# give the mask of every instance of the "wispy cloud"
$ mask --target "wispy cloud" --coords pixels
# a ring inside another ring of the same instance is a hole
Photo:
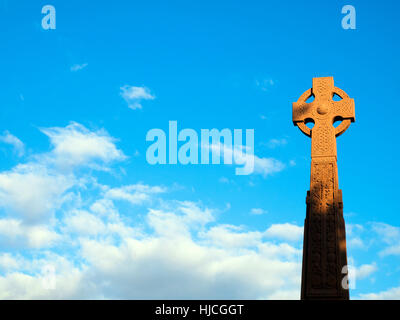
[[[263,91],[267,91],[277,83],[272,79],[270,78],[266,78],[261,80],[257,79],[255,82],[257,87],[258,87]]]
[[[372,293],[360,294],[358,298],[368,300],[399,300],[400,298],[400,287],[396,287],[383,291],[381,291],[377,293]]]
[[[134,110],[137,109],[142,109],[142,105],[141,102],[143,100],[151,100],[155,99],[155,95],[151,94],[149,89],[145,87],[139,87],[127,85],[124,86],[120,88],[121,92],[120,93],[124,100],[128,103],[128,107]]]
[[[273,149],[277,147],[286,145],[288,142],[286,138],[281,138],[279,139],[270,139],[266,144],[269,148]]]
[[[359,279],[359,280],[364,279],[370,276],[370,275],[378,270],[377,265],[374,263],[370,264],[365,264],[360,266],[355,269],[355,276],[356,280]]]
[[[0,142],[2,142],[13,146],[14,150],[18,156],[20,156],[24,155],[25,151],[25,147],[23,142],[15,136],[10,133],[11,132],[5,131],[4,131],[3,135],[0,136]]]
[[[149,200],[151,196],[157,194],[164,193],[168,190],[164,187],[156,186],[154,187],[146,185],[140,183],[138,184],[125,186],[117,188],[112,188],[108,189],[105,193],[105,198],[116,200],[124,200],[129,202],[132,204],[140,204]]]
[[[241,164],[246,174],[261,174],[264,178],[271,174],[276,173],[281,171],[285,168],[285,164],[278,160],[273,158],[267,158],[259,157],[251,153],[248,147],[241,145],[230,146],[220,143],[213,143],[208,146],[203,147],[207,150],[208,148],[214,152],[217,152],[222,157],[229,159],[234,159],[235,164]]]
[[[81,70],[87,67],[88,65],[88,63],[84,63],[82,64],[73,64],[75,65],[71,66],[70,71],[72,72],[76,72]]]
[[[261,208],[252,208],[250,211],[251,214],[256,215],[261,215],[266,213],[269,212]]]

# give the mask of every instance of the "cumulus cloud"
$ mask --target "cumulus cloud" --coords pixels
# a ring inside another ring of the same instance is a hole
[[[147,223],[154,231],[158,235],[162,237],[166,236],[171,238],[180,237],[189,237],[191,230],[199,228],[210,222],[214,219],[211,210],[207,208],[203,210],[193,203],[187,201],[181,202],[177,201],[168,205],[164,208],[158,209],[150,209],[147,216]]]
[[[27,222],[34,223],[49,219],[52,215],[55,209],[59,208],[66,199],[66,191],[73,186],[75,178],[70,175],[63,175],[50,171],[45,167],[37,163],[30,163],[23,165],[18,165],[11,170],[0,173],[0,206],[10,213],[16,214]]]
[[[0,298],[7,299],[21,298],[52,299],[84,298],[89,299],[105,298],[116,299],[202,299],[238,299],[299,298],[301,250],[284,242],[274,243],[263,240],[263,232],[251,231],[232,225],[216,225],[215,211],[200,204],[188,201],[162,201],[157,208],[150,208],[144,220],[145,224],[143,233],[126,233],[116,241],[109,230],[115,231],[115,212],[101,216],[89,212],[74,212],[66,214],[62,236],[70,236],[70,232],[79,234],[78,241],[68,242],[72,247],[68,247],[67,252],[74,252],[73,261],[56,254],[39,260],[33,259],[28,273],[19,267],[18,258],[11,255],[0,257],[0,264],[7,265],[9,272],[0,277]],[[43,284],[44,276],[42,267],[48,265],[54,267],[55,289],[48,289]],[[103,211],[103,204],[96,200],[88,207]],[[129,226],[120,220],[120,228]]]
[[[256,246],[260,244],[263,236],[262,232],[257,231],[249,232],[244,231],[243,228],[237,226],[231,225],[220,225],[218,226],[212,227],[201,235],[202,238],[220,247],[235,248],[246,248]]]
[[[82,210],[74,210],[68,213],[64,219],[65,231],[72,233],[77,233],[80,235],[97,235],[102,233],[105,231],[106,227],[102,220],[98,217],[86,211]]]
[[[64,128],[41,129],[50,139],[53,147],[49,152],[34,156],[31,161],[0,173],[0,206],[2,210],[0,220],[0,247],[4,250],[0,255],[0,299],[209,299],[299,299],[301,272],[301,242],[303,227],[288,223],[274,224],[263,230],[218,221],[222,212],[198,202],[165,199],[166,192],[173,192],[166,187],[141,183],[112,186],[101,184],[94,177],[88,178],[83,169],[95,164],[106,166],[125,157],[116,146],[115,140],[103,130],[91,131],[75,122]],[[357,270],[360,277],[367,278],[377,270],[376,264],[363,264]],[[385,241],[393,246],[397,235],[396,229],[376,224],[376,230],[390,230]],[[49,277],[54,279],[55,287],[48,286]],[[260,213],[261,208],[253,208],[254,213]]]
[[[26,267],[11,271],[0,277],[0,299],[13,299],[17,298],[22,299],[82,299],[89,295],[89,292],[93,293],[90,283],[85,283],[86,286],[82,286],[81,282],[83,274],[84,265],[79,268],[75,267],[73,263],[64,257],[53,253],[42,254],[42,256],[28,261],[26,260],[19,262]],[[101,299],[103,297],[92,294],[96,298]]]
[[[14,150],[15,153],[19,156],[20,156],[24,155],[25,151],[25,146],[23,142],[15,136],[10,133],[11,132],[5,131],[4,131],[3,135],[0,136],[0,142],[2,142],[13,146]]]
[[[13,256],[9,253],[4,253],[0,254],[0,271],[6,271],[19,268],[20,266],[20,262],[18,258]]]
[[[217,223],[217,217],[220,211],[204,206],[201,202],[166,200],[161,197],[168,191],[166,187],[141,183],[116,186],[110,186],[99,183],[94,176],[86,176],[85,169],[109,168],[113,162],[125,159],[124,153],[116,147],[116,141],[104,130],[89,130],[80,124],[73,122],[65,127],[42,128],[41,132],[50,138],[51,146],[50,151],[32,156],[28,163],[20,164],[7,171],[0,172],[0,247],[5,249],[0,258],[0,269],[4,271],[0,276],[0,299],[115,298],[264,298],[284,296],[297,299],[299,290],[301,261],[299,245],[267,237],[264,231],[248,230],[244,227]],[[54,270],[55,290],[46,285],[48,274],[44,270]],[[36,253],[23,258],[19,255],[19,251]],[[141,96],[140,92],[131,92],[130,98],[135,99]]]
[[[303,235],[303,227],[297,226],[289,223],[286,223],[282,224],[274,224],[269,227],[265,232],[266,237],[270,237],[292,241],[297,241],[301,239]]]
[[[155,96],[151,94],[149,89],[145,87],[139,87],[127,85],[124,86],[120,88],[121,92],[120,93],[124,100],[128,103],[128,107],[134,110],[137,109],[142,109],[142,106],[141,101],[144,100],[151,100],[155,99]]]
[[[27,224],[49,222],[56,211],[74,196],[70,189],[79,186],[83,178],[77,178],[72,169],[80,167],[87,167],[103,169],[113,161],[126,159],[124,153],[116,147],[114,138],[110,137],[104,130],[90,131],[78,123],[72,123],[65,127],[55,127],[40,130],[50,138],[53,148],[49,152],[35,155],[31,161],[17,165],[11,170],[0,172],[0,207],[5,210],[6,216],[15,215]],[[67,168],[72,170],[64,170]]]
[[[189,237],[171,238],[163,238],[152,237],[142,240],[130,239],[119,246],[89,240],[82,244],[82,255],[93,265],[87,277],[103,281],[97,281],[100,291],[110,298],[155,299],[184,299],[205,298],[210,299],[267,298],[271,295],[277,295],[283,286],[295,293],[290,298],[298,298],[299,277],[300,265],[297,261],[281,261],[277,259],[271,260],[264,257],[262,253],[255,251],[251,251],[239,253],[233,250],[201,245]]]
[[[41,248],[52,247],[54,243],[60,240],[61,238],[59,234],[47,226],[45,225],[34,225],[32,226],[23,224],[21,220],[5,218],[6,219],[0,219],[0,245],[4,248],[32,248],[36,249]]]
[[[92,165],[99,161],[106,163],[113,161],[117,161],[124,160],[126,157],[122,151],[117,148],[115,144],[116,140],[110,136],[105,130],[90,131],[82,125],[76,122],[72,122],[65,127],[42,128],[41,131],[49,137],[54,149],[48,155],[48,159],[63,167],[85,165]]]
[[[361,279],[363,279],[369,277],[372,273],[376,272],[378,268],[377,267],[375,263],[371,263],[373,264],[365,264],[358,267],[354,270],[355,272],[355,274],[356,280]]]

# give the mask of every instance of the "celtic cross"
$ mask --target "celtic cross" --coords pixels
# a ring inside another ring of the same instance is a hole
[[[350,123],[355,121],[354,100],[350,98],[344,91],[334,86],[334,82],[332,77],[326,77],[322,78],[313,78],[313,87],[302,94],[297,102],[293,103],[293,121],[294,125],[298,126],[301,131],[312,139],[312,146],[311,157],[319,157],[336,156],[336,137],[343,133],[349,127]],[[342,120],[341,124],[335,128],[332,123],[339,120]],[[314,126],[311,130],[306,124],[313,121]],[[334,102],[333,97],[335,94],[342,99]],[[307,104],[307,100],[313,95],[315,100]]]
[[[306,193],[307,213],[304,226],[303,261],[301,299],[349,299],[349,292],[344,277],[343,270],[347,270],[347,262],[345,228],[343,213],[342,193],[338,185],[336,137],[343,133],[355,119],[354,101],[342,90],[334,86],[334,82],[332,76],[322,78],[313,78],[313,87],[302,94],[297,102],[293,103],[293,122],[303,133],[311,138],[311,171],[310,190]],[[342,120],[340,125],[335,128],[333,122]],[[306,124],[313,121],[314,125],[311,130]],[[335,94],[342,99],[338,101],[333,100]],[[311,96],[315,97],[312,102],[307,102]]]

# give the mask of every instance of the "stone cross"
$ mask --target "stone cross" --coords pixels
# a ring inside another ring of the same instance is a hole
[[[301,95],[297,102],[293,103],[293,122],[303,133],[312,138],[312,146],[311,157],[319,157],[336,156],[336,137],[343,133],[349,127],[350,123],[355,121],[354,99],[349,98],[344,91],[334,86],[334,82],[332,77],[326,77],[324,78],[313,78],[313,88],[308,90]],[[336,129],[333,125],[334,121],[342,120],[342,122]],[[309,122],[313,122],[314,126],[312,130],[305,125]],[[334,101],[333,98],[335,94],[342,99],[339,101]],[[305,102],[313,95],[315,100],[309,103]]]
[[[345,230],[343,215],[342,193],[338,185],[336,137],[343,133],[355,119],[354,102],[344,91],[334,86],[334,82],[332,76],[322,78],[313,78],[313,87],[302,94],[297,102],[293,103],[293,122],[303,133],[311,138],[311,170],[310,189],[306,194],[307,212],[304,227],[303,262],[301,299],[349,299],[348,283],[345,277],[347,273],[347,264]],[[332,123],[342,120],[341,124],[335,128]],[[306,124],[310,122],[314,123],[312,130]],[[334,94],[342,100],[333,101]],[[311,102],[306,101],[313,96],[315,99]]]

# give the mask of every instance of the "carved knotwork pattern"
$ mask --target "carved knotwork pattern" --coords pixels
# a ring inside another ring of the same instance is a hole
[[[309,218],[310,236],[311,290],[326,289],[335,289],[337,286],[337,277],[338,273],[337,262],[337,237],[336,230],[337,226],[336,215],[336,207],[334,200],[336,170],[335,163],[329,162],[321,162],[317,163],[313,163],[312,172],[312,188],[310,192],[310,204],[311,208]]]
[[[335,148],[334,150],[335,145],[334,134],[332,133],[333,127],[327,126],[319,126],[316,128],[317,129],[312,131],[312,154],[315,155],[325,155],[329,154],[334,155],[334,154]],[[333,139],[332,137],[333,134]]]
[[[313,88],[306,91],[299,97],[298,101],[293,103],[293,123],[299,127],[302,132],[311,138],[312,142],[311,159],[311,182],[307,200],[307,216],[305,226],[304,251],[302,289],[302,299],[309,299],[325,297],[333,299],[349,299],[348,291],[341,287],[342,278],[341,269],[346,263],[345,232],[342,211],[341,193],[338,186],[336,155],[336,137],[345,131],[355,119],[354,102],[343,90],[334,87],[333,77],[313,78]],[[344,121],[338,128],[334,128],[333,123],[338,117]],[[305,126],[310,119],[314,122],[314,126],[311,130]],[[343,99],[339,101],[332,101],[335,92]],[[313,102],[307,103],[308,98],[313,94],[315,98]]]
[[[341,89],[334,87],[334,82],[332,77],[327,77],[323,78],[313,78],[313,87],[305,92],[299,97],[298,101],[293,103],[293,123],[299,127],[301,131],[312,138],[312,155],[323,156],[336,156],[336,130],[333,126],[334,120],[338,118],[354,121],[355,117],[354,104],[354,100],[349,98],[347,94]],[[311,130],[304,130],[303,125],[310,119],[316,124]],[[337,94],[343,99],[339,101],[333,101],[333,93]],[[313,102],[307,103],[307,98],[312,94],[316,97]],[[341,126],[338,135],[343,133],[348,127],[348,126]]]
[[[336,116],[344,118],[349,118],[354,117],[354,103],[353,99],[345,98],[334,104],[334,112],[333,116],[337,117]]]
[[[332,91],[331,92],[331,87],[330,83],[321,79],[317,79],[320,81],[317,81],[319,86],[313,87],[313,93],[315,97],[323,99],[329,97]]]

